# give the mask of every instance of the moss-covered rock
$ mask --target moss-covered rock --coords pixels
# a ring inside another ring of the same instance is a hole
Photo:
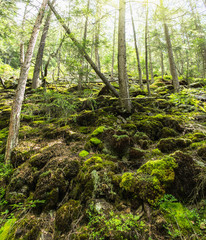
[[[76,123],[81,126],[90,126],[94,125],[95,121],[96,123],[97,117],[97,113],[96,115],[95,111],[91,111],[87,110],[89,111],[84,111],[80,113],[80,114],[76,116]]]
[[[55,225],[56,225],[58,231],[60,231],[64,233],[69,231],[71,228],[71,224],[80,217],[82,213],[81,212],[82,208],[80,202],[80,201],[73,200],[71,199],[57,210],[55,221]]]
[[[129,160],[134,160],[132,161],[137,160],[138,160],[143,158],[145,154],[145,151],[142,150],[138,148],[132,147],[131,149],[130,147],[129,154]]]
[[[191,192],[194,191],[194,190],[197,185],[197,177],[199,173],[199,171],[197,167],[196,166],[195,162],[192,157],[188,154],[184,153],[180,151],[177,151],[171,156],[174,157],[178,165],[178,167],[174,169],[175,175],[175,179],[173,183],[170,188],[170,192],[179,199],[184,199],[184,201],[189,200],[191,196],[192,198]]]
[[[160,137],[161,138],[176,137],[178,134],[174,129],[166,127],[165,127],[161,130]]]
[[[200,147],[197,152],[198,156],[199,156],[204,160],[206,160],[206,145],[201,147]]]
[[[136,173],[124,173],[122,176],[122,180],[120,184],[120,187],[129,192],[133,194],[133,196],[137,196],[141,199],[153,205],[157,204],[158,200],[164,195],[166,189],[174,180],[175,176],[174,169],[178,166],[174,158],[170,157],[165,157],[159,160],[153,161],[149,161],[138,169]]]
[[[190,139],[178,138],[165,138],[160,140],[157,146],[163,153],[168,153],[176,150],[179,149],[188,147],[192,142]]]

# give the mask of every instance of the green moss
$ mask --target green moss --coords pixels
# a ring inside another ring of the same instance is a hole
[[[91,132],[91,127],[79,127],[79,129],[80,133],[87,134]]]
[[[105,127],[103,126],[101,126],[99,127],[92,132],[91,136],[93,137],[98,135],[104,132]]]
[[[102,143],[103,142],[99,139],[95,137],[94,137],[90,139],[90,142],[95,145],[98,145]]]
[[[17,219],[13,218],[15,219],[10,219],[4,224],[5,225],[1,227],[0,232],[0,239],[3,240],[7,240],[8,238],[8,236],[12,230],[15,223]]]
[[[108,160],[104,160],[100,157],[98,156],[94,156],[90,158],[84,162],[82,169],[83,172],[91,173],[93,170],[97,170],[98,171],[104,169],[109,169],[114,170],[116,168],[116,164],[113,162]]]
[[[124,173],[120,183],[120,187],[138,197],[152,205],[156,205],[161,197],[165,194],[165,188],[169,186],[174,180],[175,175],[174,170],[177,166],[175,159],[169,156],[167,156],[162,159],[154,161],[149,161],[138,169],[136,173]]]
[[[6,139],[8,135],[8,128],[3,128],[5,129],[0,130],[0,140]]]
[[[88,152],[84,150],[83,150],[79,153],[79,157],[85,158],[86,157],[89,155],[89,152]]]
[[[113,137],[114,137],[116,141],[120,141],[124,139],[129,139],[129,136],[127,135],[113,135]]]
[[[157,145],[158,148],[164,153],[168,153],[176,150],[179,149],[188,147],[192,142],[190,139],[178,138],[163,138],[165,139],[161,139]]]
[[[193,210],[194,211],[191,211],[187,208],[185,207],[179,202],[171,195],[165,195],[161,200],[159,205],[162,212],[164,216],[168,223],[172,224],[173,226],[171,230],[171,236],[172,234],[176,235],[191,236],[191,234],[194,233],[194,229],[196,233],[200,232],[199,224],[200,218],[197,212]]]
[[[128,172],[127,172],[123,174],[121,179],[120,186],[122,188],[127,191],[134,192],[135,190],[135,180],[134,173]]]
[[[165,187],[166,187],[171,183],[174,181],[175,176],[174,169],[178,167],[178,165],[173,157],[167,156],[166,156],[162,159],[153,161],[149,161],[140,167],[137,171],[138,175],[140,173],[149,174],[149,175],[157,177],[157,178],[161,183]]]

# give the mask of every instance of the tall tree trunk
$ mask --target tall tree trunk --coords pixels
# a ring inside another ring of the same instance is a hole
[[[149,80],[149,75],[148,60],[148,0],[147,0],[146,9],[146,18],[145,33],[145,61],[146,75],[147,89],[149,97],[151,94]]]
[[[117,97],[119,97],[119,94],[115,88],[110,84],[108,80],[105,76],[98,68],[86,52],[86,51],[84,48],[78,41],[74,36],[74,35],[66,25],[65,25],[63,20],[54,7],[50,2],[48,3],[50,7],[57,19],[61,24],[62,26],[65,30],[69,37],[73,42],[77,48],[78,50],[84,57],[85,58],[96,73],[105,84],[112,93]]]
[[[87,3],[87,9],[85,22],[84,29],[83,42],[83,46],[85,49],[86,45],[87,36],[88,22],[88,17],[90,6],[90,0],[88,0]],[[79,74],[78,89],[80,91],[82,87],[83,76],[84,72],[84,58],[83,56],[80,62],[80,66],[81,64]]]
[[[180,87],[178,77],[174,59],[172,46],[170,37],[168,27],[166,23],[164,23],[164,28],[166,41],[168,50],[169,62],[170,66],[170,70],[172,77],[173,80],[173,84],[175,92],[179,92],[180,91]]]
[[[152,55],[150,43],[148,47],[149,53],[149,61],[150,71],[151,79],[151,83],[154,83],[154,75],[153,70]]]
[[[164,57],[162,49],[160,55],[161,53],[161,70],[162,80],[164,77]]]
[[[20,49],[20,64],[21,68],[22,68],[24,61],[25,54],[24,45],[24,43],[25,45],[24,40],[25,24],[26,16],[28,8],[29,2],[27,2],[25,7],[22,23],[22,32],[21,36]]]
[[[38,14],[33,29],[31,36],[26,54],[24,63],[21,69],[20,76],[16,93],[13,103],[12,108],[10,119],[9,131],[6,148],[5,157],[5,162],[6,164],[10,164],[10,159],[12,150],[15,148],[18,142],[18,135],[20,124],[20,119],[22,104],[24,97],[28,73],[30,66],[33,53],[37,38],[44,14],[46,6],[47,6],[48,0],[43,0]]]
[[[100,36],[100,32],[101,20],[100,22],[101,16],[101,5],[100,0],[96,0],[96,13],[95,30],[95,62],[100,72],[101,70],[100,60],[99,51],[99,46]]]
[[[112,56],[112,60],[111,75],[111,80],[113,80],[114,70],[115,55],[115,51],[116,37],[116,12],[115,10],[115,15],[114,26],[113,37],[113,41]]]
[[[37,55],[34,69],[32,83],[32,88],[34,89],[38,88],[38,81],[39,77],[40,69],[42,65],[42,61],[44,52],[44,50],[46,42],[46,38],[48,33],[51,17],[51,12],[50,8],[44,25],[44,26],[41,38]],[[56,0],[53,0],[52,4],[54,4]]]
[[[144,87],[142,77],[142,73],[140,59],[139,52],[137,44],[137,40],[135,27],[133,15],[131,4],[130,2],[130,8],[132,23],[133,30],[134,40],[135,50],[136,54],[137,64],[139,76],[139,81],[140,87],[143,91],[144,89]]]
[[[118,74],[120,93],[120,103],[123,109],[127,111],[127,112],[131,112],[131,102],[129,92],[128,80],[126,62],[126,51],[125,32],[125,4],[126,6],[125,0],[119,0],[119,19],[118,38]]]

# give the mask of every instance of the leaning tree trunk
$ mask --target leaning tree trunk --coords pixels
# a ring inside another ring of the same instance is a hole
[[[166,23],[164,23],[164,27],[165,35],[168,51],[169,60],[170,68],[171,76],[172,74],[173,84],[175,92],[179,92],[180,91],[180,87],[179,83],[178,76],[175,64],[175,60],[174,59],[172,46],[170,37],[168,27]]]
[[[32,84],[32,88],[35,89],[38,87],[38,81],[39,77],[40,69],[42,65],[42,61],[44,52],[45,45],[48,32],[51,18],[51,10],[49,10],[48,15],[45,22],[42,34],[38,51],[35,64],[33,75]],[[53,0],[52,4],[54,4],[56,0]]]
[[[131,112],[131,102],[129,92],[128,80],[126,62],[126,51],[125,32],[125,0],[119,0],[119,19],[118,38],[118,77],[119,81],[120,97],[120,103],[122,108],[128,112]]]
[[[146,18],[145,33],[145,61],[146,75],[147,89],[149,97],[151,94],[149,80],[149,76],[148,61],[148,0],[147,0],[146,11]]]
[[[137,40],[135,27],[133,15],[131,4],[130,2],[130,8],[132,23],[133,30],[134,40],[136,54],[137,64],[138,66],[139,80],[140,87],[143,91],[144,89],[144,87],[142,77],[142,73],[140,59],[139,52],[137,44]]]
[[[84,48],[78,41],[74,36],[74,35],[70,30],[65,24],[64,21],[58,13],[52,4],[50,2],[48,3],[50,7],[57,19],[65,30],[69,37],[73,42],[74,44],[77,48],[80,53],[81,54],[82,54],[87,61],[96,73],[105,84],[112,93],[117,97],[119,97],[119,94],[115,88],[110,84],[108,80],[105,76],[98,68],[89,56]]]
[[[10,119],[9,131],[6,148],[5,157],[5,162],[6,164],[10,164],[10,159],[12,150],[15,148],[18,142],[18,135],[20,124],[20,119],[22,104],[24,98],[25,90],[27,79],[28,74],[34,49],[39,31],[47,4],[48,4],[48,0],[43,0],[33,28],[27,51],[25,55],[25,60],[23,65],[21,69],[20,76],[16,93],[13,103],[12,108]]]

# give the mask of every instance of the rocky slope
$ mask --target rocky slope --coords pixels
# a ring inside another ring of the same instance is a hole
[[[45,93],[43,89],[33,92],[27,87],[22,115],[19,144],[12,154],[11,166],[4,166],[3,161],[6,138],[8,133],[9,115],[14,92],[8,82],[7,89],[0,89],[0,155],[1,160],[0,179],[1,183],[0,194],[1,225],[0,236],[2,240],[22,239],[27,240],[62,239],[115,239],[205,239],[206,227],[206,122],[204,97],[206,92],[203,85],[191,89],[186,87],[180,94],[172,94],[172,89],[169,80],[162,80],[157,78],[152,87],[154,92],[152,97],[147,97],[145,92],[139,90],[137,86],[133,85],[131,91],[133,110],[132,114],[126,114],[120,110],[117,99],[109,95],[101,83],[91,85],[78,94],[75,87],[68,88],[63,85],[50,86]]]

